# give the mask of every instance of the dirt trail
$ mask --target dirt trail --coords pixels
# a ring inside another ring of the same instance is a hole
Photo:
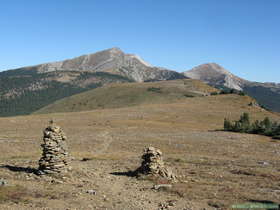
[[[109,131],[105,131],[101,133],[98,136],[98,138],[104,139],[102,144],[100,145],[101,147],[97,149],[99,150],[95,151],[95,154],[100,154],[98,155],[105,153],[108,149],[113,140],[113,136],[111,135]]]
[[[176,207],[170,209],[193,209],[189,201],[183,198],[180,198],[176,195],[169,195],[167,199],[165,194],[163,195],[156,191],[152,191],[153,183],[149,181],[141,180],[137,180],[137,178],[129,176],[129,175],[125,173],[129,171],[127,167],[129,160],[114,160],[113,162],[106,160],[102,161],[95,161],[94,163],[90,161],[85,164],[85,166],[89,171],[91,167],[90,165],[94,165],[95,176],[93,181],[95,186],[99,186],[97,190],[97,194],[104,199],[104,203],[95,208],[105,209],[140,210],[144,210],[148,209],[155,210],[160,209],[159,205],[162,203],[167,203],[170,199],[179,203]],[[110,145],[114,142],[113,131],[109,131],[107,130],[97,135],[98,139],[102,139],[100,146],[94,153],[94,155],[106,155],[109,149]]]

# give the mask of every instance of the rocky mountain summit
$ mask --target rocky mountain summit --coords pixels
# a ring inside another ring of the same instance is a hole
[[[201,80],[210,84],[211,85],[219,86],[223,86],[234,89],[238,90],[242,90],[244,85],[249,81],[247,81],[234,75],[227,70],[225,69],[221,66],[215,63],[206,63],[208,64],[203,64],[183,73],[186,76],[195,79]]]
[[[176,79],[183,78],[183,76],[177,72],[153,66],[145,61],[137,55],[131,54],[127,54],[122,51],[118,48],[112,48],[110,49],[104,50],[93,54],[83,55],[75,58],[62,61],[43,64],[36,66],[34,66],[37,71],[41,73],[57,71],[75,71],[98,72],[105,72],[120,75],[128,78],[133,80],[137,82],[142,82],[148,80],[157,80]]]
[[[273,111],[280,112],[280,84],[272,83],[264,83],[249,81],[241,78],[233,74],[219,65],[215,63],[206,63],[208,64],[203,64],[183,73],[186,76],[193,79],[197,79],[205,82],[210,85],[217,87],[224,87],[241,91],[243,91],[252,97],[254,97],[260,104]]]

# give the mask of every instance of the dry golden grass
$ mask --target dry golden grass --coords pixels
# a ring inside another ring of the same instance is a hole
[[[213,209],[218,206],[222,209],[229,209],[230,205],[251,200],[264,200],[279,202],[280,182],[280,154],[279,150],[280,142],[262,136],[214,131],[223,127],[223,118],[238,119],[242,112],[249,112],[253,119],[261,119],[267,116],[279,121],[280,116],[255,107],[247,106],[252,99],[246,96],[230,95],[211,96],[191,98],[168,104],[149,104],[134,107],[80,112],[25,116],[6,118],[0,118],[0,175],[13,186],[19,185],[25,188],[28,192],[37,192],[38,196],[33,193],[29,194],[28,202],[15,202],[10,198],[0,205],[0,209],[127,209],[158,209],[159,203],[174,199],[178,201],[173,209],[183,209],[189,207],[196,209]],[[40,146],[42,135],[42,131],[47,125],[50,118],[63,128],[67,135],[71,154],[74,158],[72,162],[73,170],[61,184],[55,180],[43,179],[25,171],[29,168],[36,168],[41,154]],[[162,149],[167,165],[180,176],[181,182],[175,184],[170,190],[159,192],[151,190],[152,182],[145,180],[138,180],[134,177],[118,176],[113,174],[134,170],[139,166],[142,149],[147,146],[153,146]],[[97,191],[96,197],[85,192],[91,188]],[[22,170],[9,170],[8,166],[16,166]],[[81,161],[84,157],[89,161]]]
[[[16,185],[17,186],[1,186],[0,189],[0,204],[5,202],[10,201],[17,203],[22,202],[28,202],[27,198],[29,195],[27,191],[26,193],[26,189],[20,186]]]

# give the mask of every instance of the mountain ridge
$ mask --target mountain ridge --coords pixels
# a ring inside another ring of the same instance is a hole
[[[30,111],[24,111],[19,113],[29,114],[34,111],[65,97],[107,84],[111,83],[134,82],[147,82],[190,78],[200,80],[215,87],[235,89],[246,93],[250,96],[255,98],[260,104],[273,111],[280,112],[280,84],[274,83],[268,83],[252,82],[237,76],[216,63],[208,63],[197,66],[188,71],[180,73],[169,69],[154,66],[148,63],[139,56],[135,54],[129,54],[124,52],[119,48],[115,47],[92,53],[60,61],[51,62],[0,72],[0,116],[14,114],[19,114],[18,107],[22,100],[27,102],[25,107]],[[28,105],[30,100],[34,100],[37,105],[31,109]],[[48,94],[52,95],[52,100],[46,100],[41,96]]]
[[[118,48],[111,48],[106,50],[61,61],[52,62],[31,66],[8,70],[0,73],[0,116],[11,116],[16,115],[29,114],[57,100],[111,83],[136,82],[154,81],[180,79],[187,78],[183,75],[174,71],[152,66],[136,55],[132,54],[126,54]]]
[[[238,90],[242,90],[242,86],[246,83],[248,82],[248,81],[233,74],[229,71],[223,68],[223,67],[218,64],[214,63],[207,63],[195,67],[188,71],[182,73],[184,74],[184,75],[194,79],[198,79],[204,81],[205,81],[210,84],[217,85],[223,85],[229,88],[230,88]]]
[[[51,62],[30,66],[15,69],[13,70],[21,69],[26,70],[31,69],[35,69],[39,73],[44,73],[58,71],[77,71],[84,72],[82,71],[97,72],[105,72],[113,74],[116,74],[127,77],[136,81],[137,82],[143,82],[147,80],[163,80],[173,78],[184,78],[181,74],[175,71],[153,66],[147,62],[139,56],[135,54],[127,54],[123,52],[120,48],[115,47],[93,53],[83,55],[76,57],[60,61]]]
[[[207,63],[195,67],[190,70],[183,72],[184,75],[190,78],[194,79],[198,79],[210,85],[217,87],[224,88],[224,87],[237,90],[242,91],[254,98],[262,105],[271,110],[274,111],[280,112],[280,83],[270,83],[268,82],[264,83],[246,80],[235,75],[221,66],[215,63]]]

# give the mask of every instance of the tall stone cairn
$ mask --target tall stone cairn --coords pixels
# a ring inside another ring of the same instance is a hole
[[[153,147],[149,147],[145,149],[144,148],[144,152],[142,156],[142,161],[141,165],[136,171],[137,175],[141,176],[144,175],[151,175],[153,176],[165,178],[172,181],[177,181],[177,179],[176,177],[171,170],[167,167],[166,167],[162,158],[162,153],[160,150]]]
[[[41,144],[42,150],[43,148],[43,153],[41,158],[39,161],[39,174],[58,174],[65,173],[68,171],[69,167],[68,148],[67,149],[66,139],[67,139],[64,133],[61,128],[53,123],[53,121],[50,121],[50,125],[43,131],[43,144]]]

